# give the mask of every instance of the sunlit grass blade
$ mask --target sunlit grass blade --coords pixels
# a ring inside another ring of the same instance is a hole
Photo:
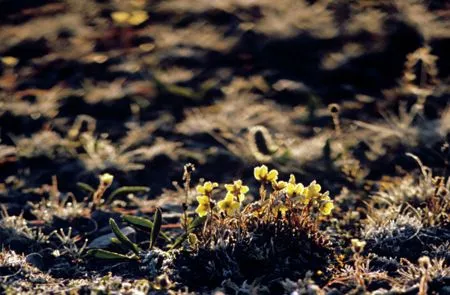
[[[137,260],[138,258],[137,256],[133,255],[134,256],[129,256],[101,249],[92,249],[87,252],[87,255],[92,256],[99,259],[112,260]]]
[[[137,255],[139,255],[139,252],[142,250],[136,245],[138,244],[133,243],[130,239],[121,232],[117,224],[114,220],[115,219],[110,218],[109,222],[112,230],[116,236],[119,241],[125,246],[135,253]]]
[[[76,184],[79,188],[88,192],[93,193],[95,192],[95,189],[91,186],[88,184],[81,182],[77,182]]]
[[[109,203],[113,201],[115,197],[119,195],[119,194],[134,193],[145,192],[149,192],[150,190],[150,188],[143,186],[123,186],[113,191],[108,197],[106,201],[106,203]]]
[[[121,218],[126,222],[141,230],[147,230],[151,232],[153,228],[153,223],[152,221],[145,218],[136,216],[129,215],[125,215]],[[171,242],[172,240],[169,236],[162,231],[160,231],[160,233],[161,237],[165,239],[167,242]]]
[[[150,241],[150,249],[152,249],[154,245],[155,244],[161,229],[162,221],[162,213],[160,209],[158,207],[155,212],[155,214],[153,222],[153,227],[151,232]]]

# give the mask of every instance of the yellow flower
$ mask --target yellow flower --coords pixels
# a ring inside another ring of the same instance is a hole
[[[131,15],[128,20],[127,20],[129,24],[136,26],[137,26],[143,23],[148,19],[148,15],[146,11],[141,10],[137,10],[132,12]]]
[[[256,180],[263,182],[272,182],[277,181],[278,177],[278,171],[274,169],[273,169],[269,171],[267,166],[263,165],[254,168],[254,176]]]
[[[254,176],[256,180],[261,181],[267,176],[268,172],[268,167],[264,165],[262,165],[262,166],[254,168]]]
[[[302,183],[296,184],[288,183],[286,187],[286,192],[288,196],[292,198],[292,197],[301,196],[303,193],[305,189]]]
[[[108,173],[103,173],[105,174],[100,175],[100,181],[104,186],[108,186],[108,187],[112,184],[114,177],[114,176]]]
[[[230,192],[234,194],[241,193],[239,194],[244,194],[248,192],[249,191],[249,187],[247,186],[243,186],[242,184],[242,180],[237,180],[232,183],[234,184],[225,184],[225,188],[226,188],[228,192]]]
[[[357,239],[351,239],[351,243],[353,251],[358,253],[362,252],[365,246],[366,246],[366,242],[365,241],[361,241]]]
[[[12,56],[5,56],[0,59],[3,64],[10,67],[14,67],[18,64],[19,60],[16,58]]]
[[[267,180],[268,182],[272,182],[277,181],[278,177],[278,171],[274,169],[272,169],[267,175]]]
[[[288,183],[284,181],[274,181],[273,183],[272,181],[272,186],[274,190],[278,190],[276,191],[282,190],[287,187]]]
[[[195,211],[200,217],[206,216],[210,210],[210,202],[209,197],[205,195],[202,195],[197,197],[197,200],[199,204]]]
[[[324,215],[329,215],[333,209],[334,207],[334,205],[332,201],[324,201],[319,208],[319,211]]]
[[[217,204],[219,209],[224,212],[229,216],[230,216],[234,215],[237,210],[239,209],[240,205],[240,203],[234,200],[234,195],[230,193],[227,193],[224,199],[218,202]]]
[[[131,13],[123,11],[116,11],[112,13],[111,12],[111,17],[115,23],[120,25],[127,24],[135,26],[137,26],[141,24],[146,21],[149,17],[147,12],[142,10],[135,10],[137,11],[132,11]]]
[[[130,17],[130,15],[128,12],[120,11],[116,11],[111,13],[111,17],[114,21],[114,22],[118,24],[122,24],[128,21]]]
[[[239,202],[243,202],[245,198],[245,194],[249,191],[249,187],[244,185],[242,185],[242,180],[236,180],[238,181],[234,181],[233,184],[226,184],[224,185],[227,191],[235,196],[236,196],[239,198]]]
[[[198,185],[196,188],[196,189],[199,194],[206,195],[210,195],[212,192],[214,188],[218,187],[218,183],[214,182],[213,184],[211,181],[207,181],[202,185]]]
[[[314,199],[320,196],[320,194],[321,186],[314,181],[310,183],[310,185],[306,188],[304,193],[306,198],[307,199],[309,200]]]

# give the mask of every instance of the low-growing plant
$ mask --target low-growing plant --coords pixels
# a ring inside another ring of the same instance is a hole
[[[167,273],[167,268],[164,272],[154,268],[165,263],[170,266],[169,277],[194,288],[205,284],[204,278],[209,277],[209,286],[219,286],[221,282],[230,279],[236,283],[241,283],[245,280],[254,280],[263,275],[283,278],[305,274],[309,270],[326,272],[325,267],[332,259],[331,243],[325,234],[321,232],[319,225],[324,216],[331,214],[334,207],[328,191],[323,192],[321,187],[315,180],[306,186],[296,180],[295,176],[291,175],[288,181],[278,180],[278,172],[264,165],[254,168],[254,177],[260,183],[259,198],[247,204],[246,194],[251,190],[240,179],[224,186],[226,193],[222,199],[216,201],[215,194],[220,185],[216,182],[206,181],[196,187],[198,204],[194,212],[199,216],[195,218],[185,210],[181,223],[183,232],[173,239],[161,232],[162,216],[160,209],[156,209],[153,221],[137,216],[123,216],[123,220],[137,228],[149,232],[148,250],[133,242],[122,233],[114,220],[110,218],[110,225],[116,237],[111,240],[126,250],[125,254],[99,249],[92,249],[87,252],[96,258],[135,261],[139,261],[142,265],[151,264],[146,266],[153,277]],[[184,184],[188,187],[193,169],[185,169]],[[166,242],[158,249],[154,248],[159,235]],[[289,260],[289,267],[284,265]],[[184,202],[183,208],[187,208]]]
[[[51,234],[47,234],[39,227],[34,227],[30,226],[29,222],[23,217],[23,213],[19,215],[11,215],[7,213],[6,207],[2,206],[0,208],[0,247],[7,246],[13,243],[18,241],[24,245],[24,249],[28,247],[30,249],[34,248],[38,248],[38,245],[48,244]]]
[[[78,247],[77,243],[81,240],[81,236],[79,235],[72,236],[72,229],[70,226],[66,234],[62,228],[58,231],[54,231],[53,233],[58,239],[61,244],[61,250],[58,250],[58,255],[62,255],[67,254],[77,259],[81,259],[84,255],[85,250],[87,246],[88,240],[89,239],[85,239],[82,245]]]
[[[92,194],[92,201],[91,206],[96,207],[111,204],[116,197],[121,194],[137,193],[148,192],[150,189],[144,186],[123,186],[116,189],[109,194],[105,198],[104,196],[108,188],[111,186],[114,179],[114,176],[108,173],[104,173],[99,176],[99,184],[96,190],[87,184],[79,182],[77,185],[84,190]]]
[[[309,270],[317,270],[324,267],[331,259],[330,240],[319,230],[319,224],[324,215],[330,215],[334,206],[328,192],[321,192],[321,186],[314,181],[307,186],[297,182],[293,174],[288,181],[278,180],[278,171],[263,165],[254,169],[254,177],[260,184],[259,197],[252,202],[246,204],[246,195],[250,189],[239,180],[224,185],[226,192],[223,198],[216,201],[215,197],[218,183],[207,181],[197,187],[197,216],[205,218],[203,227],[192,232],[189,236],[188,247],[175,257],[174,265],[178,265],[176,274],[184,283],[195,288],[207,284],[213,286],[229,279],[237,283],[247,280],[251,281],[266,275],[270,279],[303,275]],[[289,260],[289,269],[284,265]],[[208,277],[208,282],[203,281]]]
[[[71,220],[77,217],[90,217],[90,214],[97,208],[101,208],[106,206],[110,206],[116,197],[122,194],[137,193],[144,193],[149,191],[149,188],[144,186],[123,186],[114,190],[105,197],[105,193],[112,184],[114,179],[113,175],[107,173],[99,175],[99,183],[96,189],[89,185],[81,182],[77,183],[78,187],[87,192],[88,195],[83,202],[78,202],[76,197],[71,193],[62,194],[59,190],[56,177],[52,177],[52,185],[45,185],[35,191],[41,194],[48,193],[48,198],[42,197],[41,201],[37,203],[28,202],[32,208],[31,212],[39,219],[48,223],[52,221],[55,216],[67,220]]]

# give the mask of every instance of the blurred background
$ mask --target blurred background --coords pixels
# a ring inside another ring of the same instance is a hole
[[[76,181],[96,184],[98,173],[109,172],[115,175],[116,184],[145,185],[151,188],[150,196],[155,197],[181,177],[184,163],[191,162],[197,166],[198,175],[219,181],[227,181],[231,173],[250,179],[253,165],[262,162],[278,168],[283,173],[294,172],[309,180],[320,178],[332,189],[338,187],[330,162],[342,153],[342,143],[358,148],[354,156],[371,167],[364,176],[375,179],[394,171],[397,164],[404,161],[404,151],[423,153],[431,163],[441,163],[423,145],[434,147],[444,134],[441,129],[428,127],[429,133],[407,136],[411,122],[402,117],[396,121],[384,114],[417,105],[422,107],[420,114],[431,120],[439,119],[449,100],[450,7],[447,1],[427,0],[362,0],[358,1],[304,0],[220,0],[111,1],[107,0],[63,1],[0,0],[0,175],[5,201],[16,203],[19,209],[29,197],[10,199],[11,191],[50,183],[53,175],[57,176],[59,189],[77,192]],[[335,127],[326,106],[338,102],[343,125],[352,120],[360,122],[340,135],[345,139],[334,146]],[[407,133],[381,134],[368,122],[382,124],[384,132],[396,124]],[[394,139],[403,144],[394,148],[392,156],[384,156]],[[378,139],[378,145],[367,140]]]

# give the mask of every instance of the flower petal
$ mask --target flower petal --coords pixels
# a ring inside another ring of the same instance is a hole
[[[213,189],[213,185],[211,181],[206,181],[208,182],[205,182],[203,186],[205,191],[207,192],[211,192]]]
[[[276,181],[278,177],[278,171],[274,169],[272,169],[267,175],[267,181],[272,182],[272,181]]]
[[[234,188],[234,185],[232,184],[225,184],[224,186],[228,192],[233,192]]]
[[[261,168],[260,173],[262,178],[266,178],[268,173],[268,167],[266,165],[262,165]]]
[[[225,201],[229,202],[233,202],[234,198],[234,195],[230,193],[227,193],[224,199]]]
[[[261,168],[259,167],[255,167],[254,170],[254,178],[259,181],[261,180]]]
[[[295,193],[296,195],[300,195],[303,194],[304,190],[304,187],[302,183],[298,183],[300,184],[296,184],[295,187]]]
[[[223,211],[227,206],[227,201],[225,200],[220,200],[217,204],[218,208]]]
[[[195,212],[201,217],[205,216],[207,215],[209,210],[209,206],[202,204],[198,204],[200,205],[196,208]]]
[[[296,179],[294,175],[292,174],[290,174],[289,183],[294,184],[296,184]]]
[[[245,199],[245,195],[242,193],[238,195],[239,202],[242,203]]]
[[[199,194],[205,194],[205,190],[203,186],[201,185],[197,185],[196,189]]]
[[[295,185],[291,183],[288,183],[287,187],[286,188],[286,192],[290,197],[294,196],[295,189]]]
[[[205,204],[209,205],[210,202],[208,196],[204,195],[199,195],[201,196],[197,196],[197,198],[196,198],[199,204],[205,205]]]

